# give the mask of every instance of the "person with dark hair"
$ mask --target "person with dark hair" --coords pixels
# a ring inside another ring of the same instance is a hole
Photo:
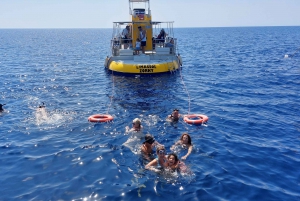
[[[154,158],[153,154],[154,150],[153,149],[158,146],[160,145],[154,138],[151,134],[146,134],[145,136],[145,140],[142,145],[141,148],[141,153],[142,153],[144,158],[149,161],[153,160]]]
[[[3,112],[4,111],[3,106],[7,104],[0,104],[0,112]]]
[[[168,115],[168,116],[167,120],[173,122],[178,121],[180,116],[182,115],[179,114],[179,110],[178,109],[174,109],[171,115]]]
[[[168,159],[167,166],[165,169],[168,169],[173,171],[177,171],[181,173],[185,173],[187,172],[187,168],[185,164],[181,161],[178,158],[177,154],[173,153],[172,153],[168,155],[167,158]]]
[[[128,45],[130,38],[130,28],[128,24],[124,30],[123,28],[122,35],[122,41],[124,44],[124,49],[126,49],[130,46]]]
[[[180,140],[175,143],[171,148],[171,150],[175,150],[176,146],[180,146],[185,149],[189,149],[188,150],[187,154],[181,157],[182,160],[184,160],[191,154],[193,147],[190,135],[187,133],[183,133],[180,138]]]
[[[141,42],[142,52],[144,54],[145,54],[146,40],[146,31],[141,28],[143,27],[139,26],[138,28],[139,32],[139,38]]]
[[[164,29],[161,29],[160,33],[159,34],[156,39],[156,42],[159,43],[164,43],[165,41],[166,33]]]

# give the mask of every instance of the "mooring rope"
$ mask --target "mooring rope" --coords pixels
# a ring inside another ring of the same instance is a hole
[[[110,101],[107,111],[106,115],[107,114],[109,114],[109,111],[112,105],[114,92],[114,84],[115,86],[114,82],[114,78],[113,71],[112,72],[112,76],[111,74],[112,78],[112,92],[110,97]]]
[[[189,91],[188,91],[186,86],[184,82],[181,70],[181,67],[179,67],[179,70],[181,78],[182,83],[187,94],[188,98],[188,114],[190,114],[190,98]]]

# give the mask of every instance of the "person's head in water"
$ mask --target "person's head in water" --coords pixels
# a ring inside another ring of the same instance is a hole
[[[151,145],[155,142],[155,140],[151,134],[146,134],[145,137],[145,142],[144,140],[143,144],[147,143]]]
[[[177,154],[173,153],[171,153],[167,156],[168,160],[168,164],[171,166],[176,165],[177,164],[179,160]]]
[[[192,141],[190,135],[187,133],[183,133],[181,136],[180,140],[181,140],[183,144],[187,144],[191,145],[192,143]]]
[[[138,118],[136,118],[134,119],[132,125],[133,123],[133,128],[137,130],[139,130],[141,127],[141,120]]]
[[[3,106],[7,104],[0,104],[0,112],[4,111]]]
[[[179,110],[178,109],[174,109],[171,115],[171,118],[176,121],[178,120],[180,115],[179,114]]]
[[[38,107],[40,108],[45,108],[44,102],[41,103],[43,104]]]

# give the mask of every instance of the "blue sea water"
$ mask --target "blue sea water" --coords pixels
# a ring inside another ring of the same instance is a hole
[[[136,76],[116,76],[106,71],[103,66],[104,60],[109,53],[109,41],[112,29],[0,29],[0,103],[5,104],[5,110],[0,116],[0,200],[290,200],[300,200],[300,94],[300,52],[295,52],[300,46],[300,27],[241,27],[239,28],[183,28],[175,30],[184,64],[181,70],[174,74],[162,75],[150,77]],[[141,118],[145,133],[150,133],[171,152],[169,148],[177,141],[183,132],[191,134],[194,150],[185,162],[193,173],[185,176],[169,177],[146,171],[140,156],[122,145],[129,137],[125,132],[125,126],[131,126],[132,119]],[[208,115],[209,119],[207,125],[198,126],[186,124],[181,119],[176,125],[164,121],[174,108],[179,108],[181,114],[195,113]],[[91,114],[108,113],[115,117],[112,123],[90,123],[86,120]],[[35,109],[44,101],[46,107],[47,117],[39,115]],[[291,55],[284,59],[285,54]]]

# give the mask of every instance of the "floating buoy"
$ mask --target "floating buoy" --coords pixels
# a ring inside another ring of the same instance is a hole
[[[184,121],[189,124],[201,124],[207,122],[209,118],[207,116],[200,114],[191,114],[189,115],[184,115]]]
[[[110,115],[98,114],[94,114],[96,115],[91,115],[88,119],[88,121],[93,122],[106,122],[114,120],[112,119],[114,118]]]

